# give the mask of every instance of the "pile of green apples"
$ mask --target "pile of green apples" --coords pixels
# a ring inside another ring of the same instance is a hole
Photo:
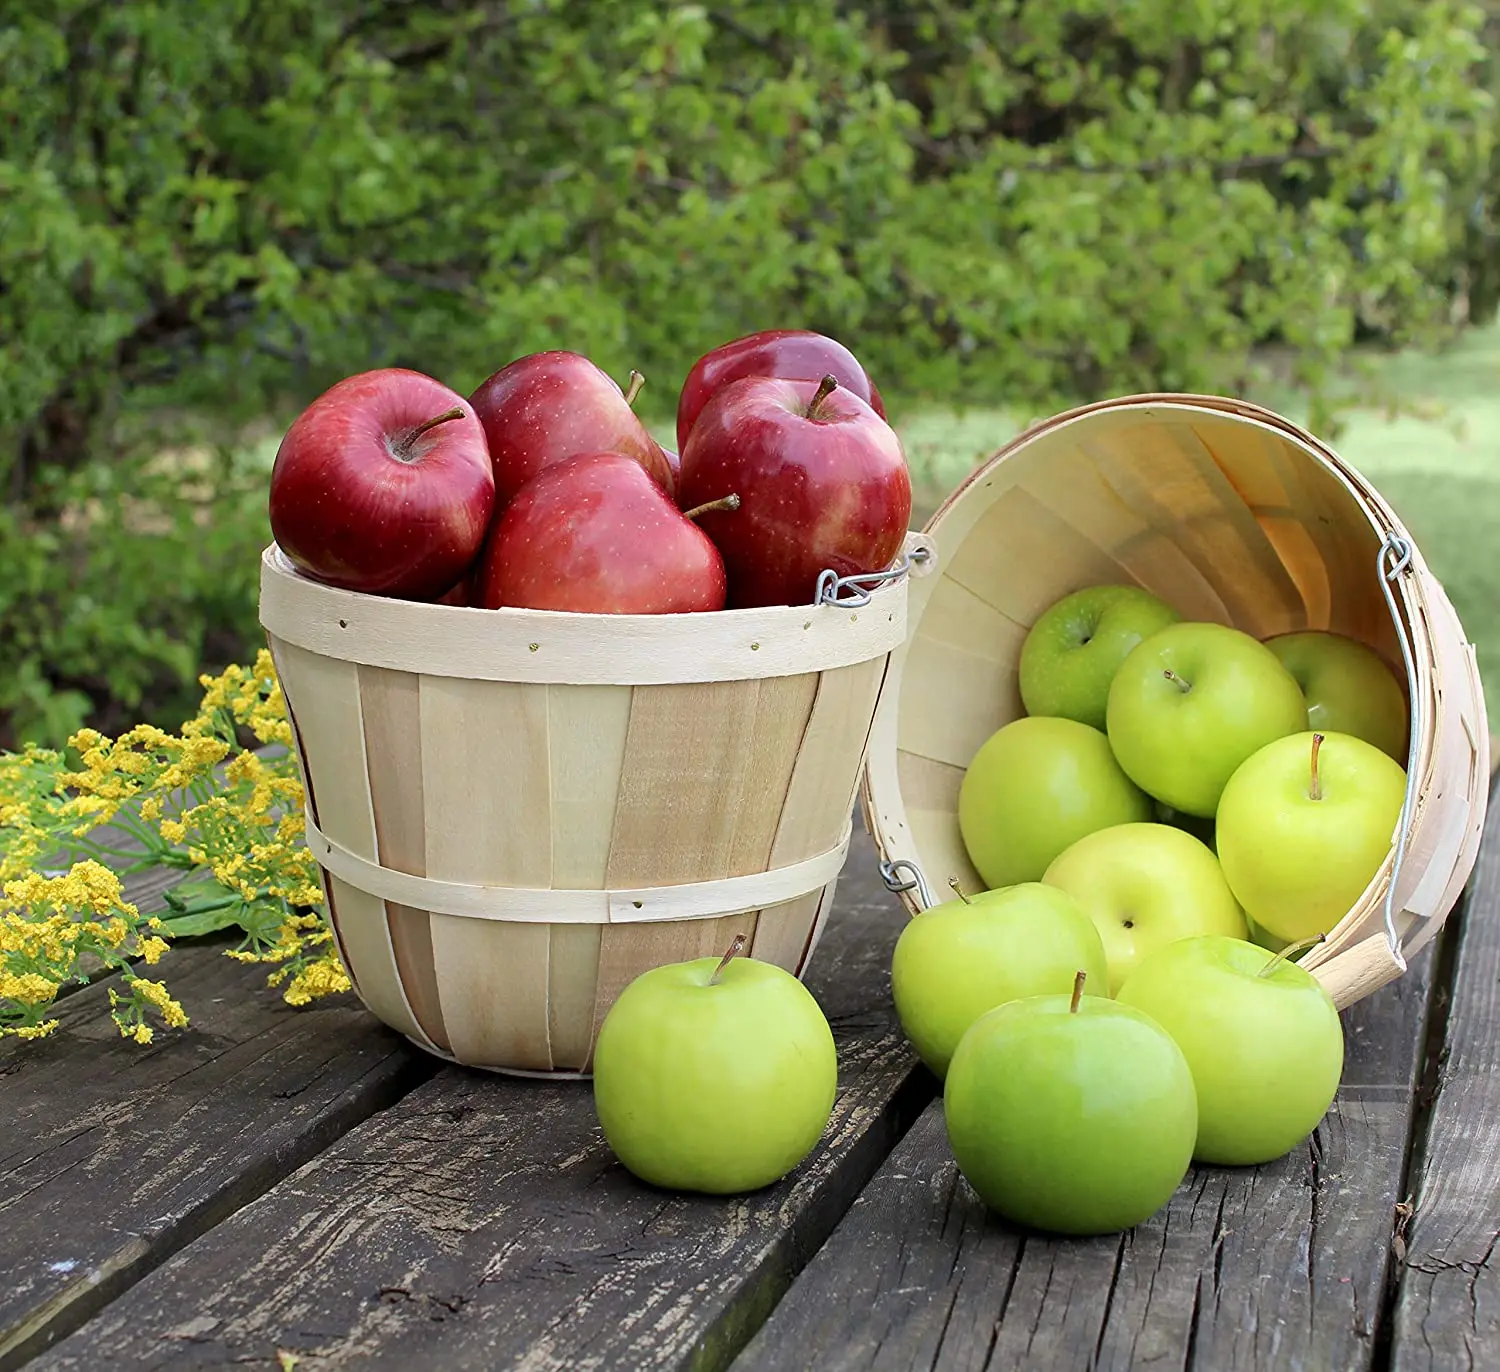
[[[1331,632],[1304,631],[1262,640],[1223,624],[1185,621],[1172,606],[1136,586],[1091,586],[1047,608],[1028,632],[1018,666],[1023,715],[989,736],[966,768],[957,808],[963,844],[986,889],[963,891],[915,916],[898,941],[891,972],[895,1005],[908,1038],[943,1084],[944,1113],[955,1162],[980,1196],[1005,1217],[1053,1233],[1103,1233],[1131,1227],[1164,1206],[1192,1162],[1250,1166],[1282,1157],[1313,1131],[1335,1097],[1343,1066],[1343,1034],[1332,998],[1295,956],[1323,938],[1360,898],[1389,851],[1404,802],[1408,708],[1402,685],[1369,647]]]

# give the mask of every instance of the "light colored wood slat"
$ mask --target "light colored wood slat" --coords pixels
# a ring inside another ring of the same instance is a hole
[[[814,919],[812,930],[799,965],[796,970],[799,977],[804,976],[817,950],[832,913],[837,895],[838,881],[836,880],[824,888]]]
[[[445,1050],[452,1050],[443,1021],[428,912],[392,902],[384,902],[392,950],[403,991],[413,1015],[429,1039]]]
[[[730,875],[742,875],[767,870],[800,748],[812,714],[818,688],[819,674],[811,673],[797,676],[765,679],[758,684],[754,722],[748,746],[748,756],[730,857]]]
[[[729,876],[734,851],[735,828],[749,766],[759,683],[727,682],[635,688],[605,878],[610,888],[683,882]]]
[[[760,912],[753,940],[748,949],[749,954],[759,960],[771,962],[795,974],[801,969],[823,898],[821,890]]]
[[[887,660],[883,658],[821,673],[814,703],[792,775],[770,857],[770,866],[783,866],[829,850],[839,841],[850,814],[875,704],[885,673]]]
[[[1023,473],[1020,485],[1055,517],[1079,531],[1086,539],[1109,552],[1131,580],[1171,604],[1186,618],[1228,624],[1230,614],[1221,597],[1200,570],[1164,532],[1149,525],[1139,514],[1128,507],[1102,477],[1103,458],[1087,435],[1068,430],[1035,459],[1017,463]]]
[[[424,680],[421,695],[421,760],[427,819],[427,876],[452,881],[544,888],[550,884],[552,865],[548,686],[430,678]]]
[[[902,744],[908,751],[964,768],[984,741],[998,728],[1024,713],[1015,665],[988,661],[946,644],[931,642],[919,636],[904,663],[899,725]]]
[[[548,688],[548,727],[550,756],[551,850],[550,886],[561,888],[604,889],[631,708],[632,688],[625,686],[553,686]]]
[[[557,1069],[583,1070],[589,1061],[596,1024],[594,1017],[599,968],[602,926],[597,924],[552,924],[550,928],[548,1010],[549,1033],[553,1063]]]
[[[937,584],[928,597],[915,637],[926,643],[937,643],[961,649],[970,655],[996,663],[1012,665],[1017,663],[1028,630],[981,599],[960,583],[940,574],[936,578]]]
[[[382,1021],[419,1042],[432,1046],[410,1006],[399,974],[383,901],[330,876],[327,881],[330,899],[329,908],[338,926],[339,941],[347,957],[361,1000]]]
[[[958,797],[964,774],[964,767],[934,761],[901,747],[896,756],[897,775],[905,803],[916,808],[951,812],[956,815]]]
[[[1018,488],[1008,491],[981,517],[967,538],[948,561],[944,574],[1017,624],[1027,627],[1063,594],[1097,584],[1129,582],[1133,580],[1125,568],[1089,538],[1060,519],[1026,491]]]
[[[431,915],[432,945],[443,1018],[454,1057],[464,1063],[549,1071],[553,1066],[550,1043],[548,994],[549,990],[550,926],[484,921],[441,915]]]
[[[426,875],[424,801],[421,747],[420,678],[412,674],[364,666],[357,668],[366,756],[381,865],[415,875]]]
[[[287,643],[273,641],[273,652],[285,695],[295,716],[315,798],[314,815],[321,829],[364,858],[378,860],[374,817],[367,775],[357,668],[352,664],[320,657]]]

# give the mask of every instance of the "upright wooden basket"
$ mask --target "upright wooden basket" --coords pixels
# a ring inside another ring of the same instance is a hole
[[[949,877],[982,886],[965,855],[955,815],[962,772],[988,734],[1023,713],[1016,667],[1026,629],[1062,595],[1094,583],[1131,582],[1160,595],[1188,618],[1219,621],[1261,637],[1308,628],[1338,631],[1375,647],[1407,684],[1411,716],[1407,799],[1386,860],[1362,896],[1325,941],[1303,958],[1343,1007],[1402,974],[1411,955],[1432,938],[1458,897],[1475,862],[1487,797],[1489,738],[1475,656],[1451,605],[1400,520],[1368,482],[1324,444],[1278,415],[1248,403],[1204,396],[1162,394],[1115,399],[1062,414],[1024,433],[968,478],[925,526],[935,554],[936,572],[911,586],[909,641],[895,656],[871,741],[863,795],[866,820],[883,855],[887,880],[913,912],[945,894]]]
[[[465,1064],[518,1072],[572,1075],[587,1071],[598,1026],[618,993],[639,973],[661,963],[720,953],[743,931],[751,954],[801,974],[821,931],[845,857],[856,788],[890,652],[905,639],[906,575],[825,604],[683,615],[615,616],[422,604],[344,592],[300,576],[273,544],[262,557],[261,616],[283,685],[307,789],[307,839],[321,870],[338,951],[360,998],[375,1015],[433,1053]]]

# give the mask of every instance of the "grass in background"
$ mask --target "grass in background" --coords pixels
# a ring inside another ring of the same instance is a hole
[[[1500,721],[1500,327],[1470,332],[1458,345],[1438,356],[1409,353],[1367,360],[1376,383],[1401,398],[1401,415],[1366,407],[1347,412],[1332,445],[1381,491],[1411,530],[1431,568],[1443,582],[1472,642],[1476,643],[1491,721]],[[956,411],[933,408],[906,410],[893,406],[893,419],[904,441],[917,487],[916,516],[923,520],[966,474],[1037,417],[1000,408]],[[1302,423],[1306,414],[1283,393],[1270,390],[1253,398]]]

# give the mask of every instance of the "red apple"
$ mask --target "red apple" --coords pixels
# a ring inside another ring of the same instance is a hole
[[[291,425],[278,448],[270,481],[269,512],[272,535],[291,562],[309,576],[346,589],[412,599],[434,599],[454,586],[481,548],[495,503],[494,479],[483,430],[467,400],[437,380],[412,370],[378,369],[344,379],[319,396]]]
[[[899,437],[869,405],[828,375],[820,382],[753,377],[733,381],[715,393],[704,407],[683,450],[678,499],[689,507],[735,492],[741,501],[737,510],[705,512],[699,525],[721,551],[727,569],[729,607],[812,603],[821,571],[831,569],[841,576],[884,570],[896,559],[907,531],[911,508],[910,477]]]
[[[694,423],[711,395],[730,382],[752,375],[817,382],[828,373],[842,386],[867,402],[882,419],[886,416],[880,394],[856,358],[844,345],[822,334],[806,330],[773,330],[754,333],[721,345],[699,358],[690,370],[680,393],[676,432],[679,451],[685,447]]]
[[[472,604],[485,608],[514,607],[589,613],[646,614],[718,610],[724,607],[726,586],[724,565],[718,550],[688,514],[681,512],[635,458],[609,452],[576,455],[551,464],[526,483],[495,522],[475,575]]]
[[[492,375],[469,397],[484,429],[494,467],[497,508],[503,508],[529,479],[550,464],[579,454],[612,451],[634,459],[671,495],[675,490],[674,475],[663,451],[630,406],[643,380],[634,372],[628,396],[602,369],[581,354],[565,351],[551,351],[520,357]]]

